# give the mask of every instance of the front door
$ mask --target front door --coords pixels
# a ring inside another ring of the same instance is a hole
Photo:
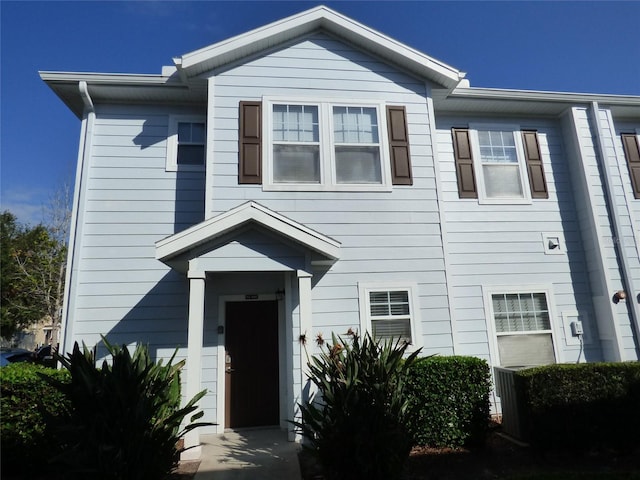
[[[278,301],[246,301],[244,302],[226,302],[226,311],[225,344],[226,349],[225,368],[225,428],[234,428],[274,425],[279,425],[279,373],[278,324]]]

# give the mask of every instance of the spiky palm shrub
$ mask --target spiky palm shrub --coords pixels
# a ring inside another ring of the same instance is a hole
[[[418,351],[403,359],[408,344],[401,342],[376,342],[367,334],[362,338],[352,333],[347,342],[333,335],[333,345],[329,345],[320,355],[312,357],[308,365],[311,381],[319,388],[314,401],[300,407],[303,421],[293,423],[308,441],[310,450],[319,460],[326,474],[331,480],[350,479],[398,479],[410,451],[412,440],[403,423],[408,402],[404,389],[407,370],[417,356]]]
[[[154,363],[150,357],[146,346],[137,345],[132,356],[126,346],[112,345],[102,338],[112,358],[111,364],[105,360],[100,368],[96,366],[93,353],[83,346],[82,352],[77,343],[68,357],[60,358],[62,364],[71,373],[71,382],[67,384],[60,383],[56,386],[71,400],[72,410],[68,425],[61,436],[65,451],[58,459],[68,470],[67,478],[89,478],[101,480],[159,480],[167,477],[177,464],[180,452],[176,445],[181,435],[205,423],[194,423],[204,412],[195,413],[181,431],[182,421],[197,409],[196,403],[207,391],[202,391],[181,408],[180,380],[179,373],[185,361],[173,364],[175,353],[166,365],[161,361]]]

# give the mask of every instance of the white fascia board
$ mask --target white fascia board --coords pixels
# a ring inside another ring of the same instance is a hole
[[[192,52],[173,60],[186,72],[193,71],[193,76],[203,72],[201,67],[206,66],[203,70],[210,70],[224,64],[226,56],[237,50],[241,50],[254,53],[321,28],[333,33],[421,75],[425,76],[449,88],[454,88],[465,74],[452,67],[328,8],[320,6],[275,22]]]
[[[84,81],[90,84],[121,85],[165,85],[175,83],[175,86],[184,86],[181,82],[173,77],[154,74],[130,74],[108,73],[72,72],[62,72],[40,71],[39,74],[42,80],[46,82],[63,83],[68,83]]]
[[[457,88],[449,94],[449,98],[468,98],[514,100],[545,101],[573,103],[590,103],[595,101],[609,105],[619,105],[640,106],[640,96],[630,95],[597,94],[585,93],[542,91],[502,89],[487,88],[470,87],[466,88]]]
[[[156,259],[163,261],[239,227],[251,221],[255,222],[279,234],[320,253],[333,260],[337,260],[340,255],[340,243],[254,202],[248,202],[222,214],[205,221],[179,233],[156,242]]]

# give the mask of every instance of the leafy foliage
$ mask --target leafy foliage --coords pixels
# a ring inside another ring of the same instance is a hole
[[[598,447],[605,448],[633,448],[639,446],[640,416],[638,409],[640,402],[640,363],[636,362],[620,363],[558,364],[522,370],[515,373],[514,379],[524,431],[532,445],[540,449],[567,449],[586,450]]]
[[[104,360],[101,368],[96,367],[93,353],[85,347],[81,350],[76,342],[72,353],[59,361],[70,371],[71,383],[56,383],[59,388],[70,400],[73,408],[68,427],[62,432],[66,450],[59,460],[69,468],[71,478],[86,478],[110,480],[162,479],[168,475],[178,462],[180,453],[176,445],[181,436],[196,427],[209,424],[194,422],[204,414],[200,412],[191,416],[186,426],[181,430],[183,420],[198,409],[196,404],[207,392],[202,390],[181,409],[180,379],[179,373],[185,361],[173,364],[173,356],[166,365],[152,362],[146,346],[138,345],[132,356],[126,346],[113,346],[102,338],[112,358],[111,364]]]
[[[412,353],[405,361],[403,357],[408,345],[400,342],[377,343],[367,334],[363,339],[353,333],[348,342],[333,336],[333,345],[325,346],[326,350],[311,359],[308,365],[310,379],[318,388],[318,398],[306,405],[300,405],[303,421],[294,423],[311,445],[310,450],[316,455],[330,479],[398,479],[411,447],[411,437],[404,424],[408,400],[405,390],[405,380],[407,372],[419,352]]]
[[[466,445],[478,445],[483,443],[488,432],[489,408],[489,397],[491,386],[489,366],[485,361],[474,357],[454,356],[421,358],[414,363],[409,371],[407,390],[410,398],[407,420],[407,426],[412,433],[416,444],[438,447],[456,447]]]
[[[32,227],[20,225],[12,213],[5,211],[0,216],[1,267],[0,272],[0,293],[1,297],[0,330],[2,337],[9,339],[16,331],[35,323],[44,318],[50,318],[54,324],[58,324],[63,298],[65,265],[67,249],[65,241],[58,238],[58,232],[42,224]]]
[[[45,377],[53,379],[62,384],[68,383],[70,379],[68,372],[45,368],[31,363],[14,363],[0,369],[0,381],[1,389],[0,408],[2,412],[2,422],[0,422],[0,432],[2,443],[2,476],[19,473],[27,476],[38,471],[43,472],[47,467],[47,461],[58,452],[59,445],[54,436],[55,419],[64,417],[69,414],[70,405],[65,396],[49,384]]]

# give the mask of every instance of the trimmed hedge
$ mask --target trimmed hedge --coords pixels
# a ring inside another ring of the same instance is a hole
[[[436,356],[421,359],[415,362],[409,371],[407,391],[411,398],[408,409],[408,427],[412,434],[416,445],[426,445],[438,447],[457,447],[467,445],[482,445],[487,437],[489,418],[489,396],[491,388],[490,371],[487,362],[476,357],[454,356]]]
[[[559,364],[517,371],[514,378],[522,424],[525,437],[533,446],[543,450],[560,448],[582,450],[594,448],[632,448],[640,443],[640,362],[624,363]]]
[[[53,418],[66,416],[71,405],[65,396],[48,383],[44,377],[49,377],[62,382],[70,382],[69,372],[56,370],[29,363],[14,363],[0,369],[0,409],[2,413],[2,420],[0,424],[0,432],[2,447],[2,475],[17,473],[24,474],[46,471],[48,460],[59,452],[59,445],[54,439]]]

